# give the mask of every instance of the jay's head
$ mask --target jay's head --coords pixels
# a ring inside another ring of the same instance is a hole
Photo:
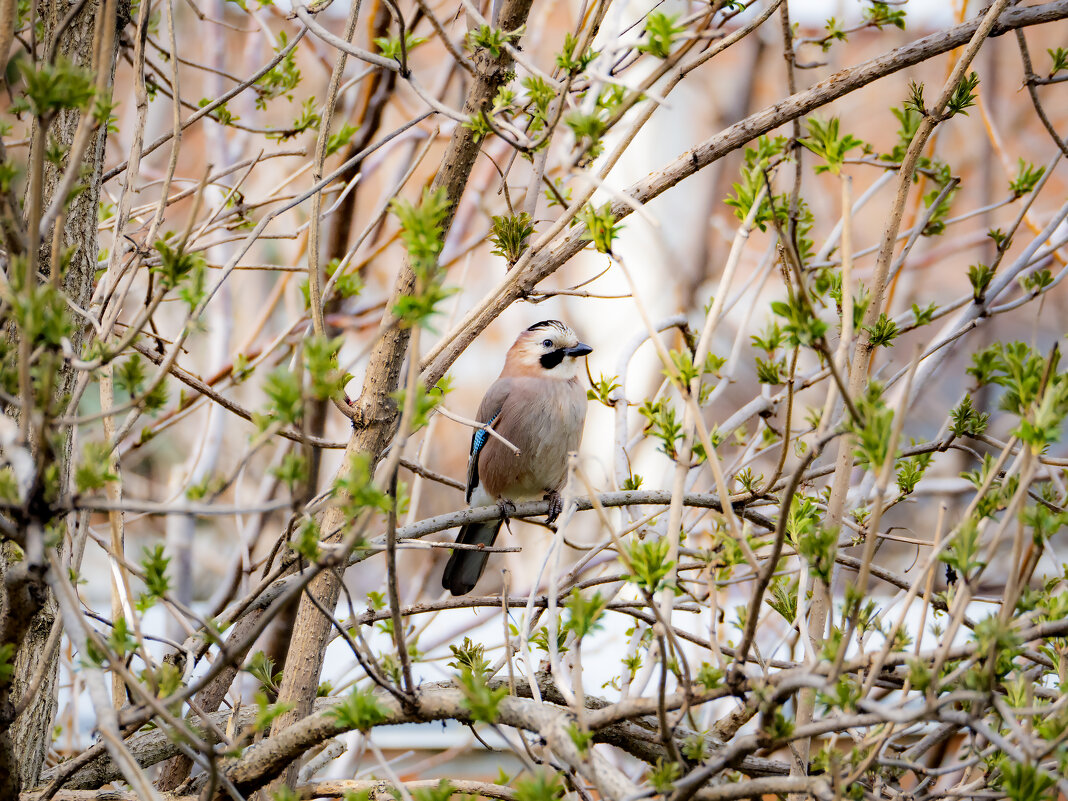
[[[517,375],[569,380],[576,377],[579,371],[579,359],[593,351],[590,346],[580,342],[576,334],[565,324],[556,320],[547,320],[536,323],[521,333],[508,353],[503,375]]]

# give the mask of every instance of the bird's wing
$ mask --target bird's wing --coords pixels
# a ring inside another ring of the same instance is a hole
[[[488,390],[480,405],[477,418],[479,422],[486,424],[493,424],[498,418],[510,391],[512,381],[508,379],[498,379]],[[473,492],[479,485],[479,472],[478,465],[480,452],[490,437],[489,433],[484,429],[476,429],[473,434],[470,451],[467,485],[465,495],[466,501],[470,502]]]

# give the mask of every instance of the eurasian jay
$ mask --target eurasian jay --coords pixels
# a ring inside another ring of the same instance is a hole
[[[587,406],[586,392],[579,380],[579,360],[593,351],[567,326],[556,319],[536,323],[521,333],[508,352],[502,373],[485,394],[476,418],[520,450],[518,455],[484,429],[477,429],[472,437],[466,491],[466,502],[473,507],[498,504],[502,511],[502,518],[460,527],[457,543],[491,546],[514,502],[543,498],[549,501],[547,523],[553,523],[562,510],[560,492],[568,477],[568,454],[579,449]],[[453,550],[442,577],[442,586],[458,597],[472,590],[483,572],[490,553],[473,549]]]

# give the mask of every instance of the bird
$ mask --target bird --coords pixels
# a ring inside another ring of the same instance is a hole
[[[515,502],[543,498],[549,501],[547,524],[554,522],[562,510],[561,491],[568,477],[568,454],[579,449],[586,415],[587,394],[579,380],[580,360],[593,351],[565,324],[557,320],[543,320],[522,331],[507,353],[501,374],[485,393],[476,416],[482,426],[474,431],[471,442],[465,498],[470,507],[498,504],[502,514],[494,520],[461,526],[456,543],[492,547],[504,520],[515,510]],[[483,573],[490,553],[480,549],[454,549],[442,575],[442,586],[457,597],[471,591]],[[487,431],[489,427],[518,449],[518,454]]]

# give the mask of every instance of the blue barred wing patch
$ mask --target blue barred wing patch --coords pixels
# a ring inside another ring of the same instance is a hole
[[[471,453],[476,459],[478,455],[490,436],[486,428],[482,428],[475,431],[472,440]],[[485,424],[488,428],[496,420],[500,413],[499,411]]]

